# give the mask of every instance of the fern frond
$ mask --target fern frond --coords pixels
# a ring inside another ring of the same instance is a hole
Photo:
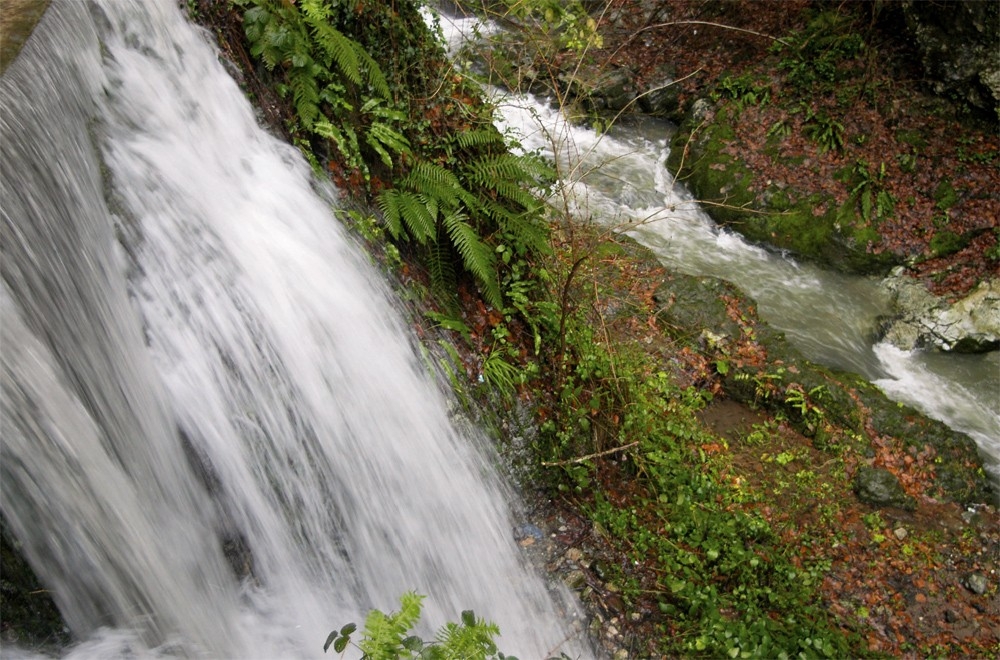
[[[377,205],[382,214],[383,220],[391,236],[396,240],[405,239],[406,235],[403,232],[401,220],[401,214],[399,202],[400,191],[395,189],[391,189],[382,192],[377,199]]]
[[[465,192],[455,174],[443,166],[427,161],[418,161],[401,181],[400,186],[412,191],[420,193],[435,201],[442,212],[449,212],[459,208]]]
[[[312,74],[311,69],[305,66],[296,66],[288,71],[288,83],[291,90],[294,104],[299,118],[306,129],[312,129],[320,114],[319,104],[320,92],[316,79]]]
[[[459,211],[444,216],[442,222],[456,250],[462,258],[463,265],[476,279],[479,283],[486,301],[498,309],[502,308],[502,298],[497,275],[494,250],[480,239],[479,235],[473,227],[465,221],[465,215]]]
[[[323,56],[322,60],[328,69],[335,64],[342,75],[356,85],[360,85],[362,81],[360,65],[357,52],[358,44],[331,25],[322,11],[315,10],[315,3],[307,3],[303,8],[304,17],[316,44],[320,47]]]
[[[454,255],[450,239],[440,237],[430,245],[427,257],[427,266],[430,277],[431,287],[436,296],[449,307],[455,307],[457,303],[457,278],[454,265]]]
[[[453,190],[462,186],[452,171],[442,166],[427,160],[421,160],[414,164],[410,171],[401,183],[413,190]]]
[[[490,187],[495,183],[501,181],[524,182],[532,178],[526,167],[528,159],[514,154],[505,153],[501,154],[481,157],[470,163],[467,170],[471,179],[479,185]]]
[[[388,99],[391,95],[388,83],[379,65],[362,45],[355,41],[353,44],[356,58],[363,64],[363,68],[366,80],[371,89],[382,97]]]
[[[366,141],[379,155],[386,167],[392,167],[393,163],[392,158],[387,149],[390,149],[396,153],[408,153],[410,148],[409,141],[403,135],[387,124],[381,122],[377,122],[369,126],[366,135]]]
[[[378,610],[371,610],[366,618],[362,639],[357,644],[366,657],[375,658],[398,657],[400,649],[409,631],[420,618],[423,596],[409,592],[400,597],[401,607],[399,611],[387,615]]]
[[[493,657],[497,652],[497,647],[493,639],[500,634],[499,627],[495,624],[476,619],[471,612],[463,612],[463,621],[462,625],[450,622],[444,625],[438,632],[436,637],[440,660],[465,660],[471,658],[484,658]],[[515,384],[512,380],[508,392],[512,392]],[[507,364],[510,369],[516,372],[516,368]],[[484,377],[487,367],[484,363]],[[497,353],[491,353],[491,358]]]
[[[389,189],[380,194],[378,200],[378,205],[383,214],[388,229],[395,239],[400,239],[408,235],[420,244],[425,244],[436,236],[436,209],[428,204],[426,199],[415,193],[398,189]]]
[[[494,128],[469,131],[458,133],[455,140],[460,148],[470,148],[487,146],[497,144],[504,144],[503,136]]]
[[[520,253],[546,254],[551,248],[550,238],[550,227],[534,212],[527,212],[509,219],[503,226],[504,231],[511,236]]]

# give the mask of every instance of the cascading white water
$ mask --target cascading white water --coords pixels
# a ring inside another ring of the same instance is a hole
[[[529,659],[560,651],[583,657],[592,653],[580,639],[569,643],[569,621],[578,614],[565,592],[554,593],[526,566],[513,539],[509,496],[493,469],[488,446],[460,435],[449,421],[446,399],[422,368],[386,286],[332,217],[329,191],[319,190],[298,152],[259,129],[251,108],[203,35],[190,27],[170,0],[113,0],[92,4],[56,0],[0,84],[5,111],[0,120],[2,159],[3,388],[2,503],[4,514],[82,644],[69,652],[74,657],[150,655],[262,658],[321,656],[327,632],[375,607],[389,611],[407,589],[426,594],[425,619],[432,629],[468,608],[502,626],[501,649]],[[230,570],[235,555],[248,571],[242,582]]]
[[[683,186],[674,181],[666,166],[672,127],[657,121],[620,122],[605,134],[568,122],[559,110],[543,99],[492,89],[501,125],[518,137],[526,150],[538,150],[559,163],[563,189],[555,202],[578,218],[618,228],[649,248],[669,267],[686,274],[712,276],[733,282],[757,301],[762,318],[785,334],[809,360],[860,374],[875,383],[890,397],[914,407],[975,439],[995,482],[1000,484],[1000,352],[974,356],[946,355],[920,351],[902,352],[875,341],[879,316],[888,313],[888,302],[874,280],[830,272],[748,243],[739,236],[717,226]],[[473,19],[442,17],[442,27],[454,51],[464,39],[489,33],[496,26]]]

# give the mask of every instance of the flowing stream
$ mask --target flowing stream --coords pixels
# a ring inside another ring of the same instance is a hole
[[[881,388],[891,399],[905,403],[975,439],[994,482],[1000,485],[1000,351],[981,355],[942,354],[934,351],[903,351],[875,340],[879,316],[889,313],[889,303],[875,280],[832,272],[749,243],[738,235],[718,227],[684,187],[665,168],[673,126],[648,118],[624,120],[605,133],[568,123],[559,110],[545,99],[491,88],[500,126],[517,137],[526,151],[538,150],[558,164],[563,187],[552,199],[582,221],[598,222],[625,232],[653,251],[668,268],[691,275],[717,277],[734,283],[757,301],[761,317],[784,334],[809,360],[861,375]],[[466,41],[497,29],[495,25],[473,19],[441,17],[441,29],[454,52]]]
[[[408,589],[425,594],[426,633],[468,609],[501,625],[501,649],[531,659],[562,650],[577,658],[593,654],[569,630],[577,610],[564,591],[553,592],[527,565],[511,535],[514,500],[493,469],[495,459],[479,437],[463,437],[449,420],[448,402],[423,366],[385,283],[332,217],[333,192],[317,184],[299,153],[260,129],[249,103],[221,65],[209,37],[186,23],[174,0],[56,0],[0,83],[0,146],[2,210],[2,509],[34,568],[51,591],[79,643],[64,652],[72,657],[321,657],[327,633],[375,608],[391,611]]]

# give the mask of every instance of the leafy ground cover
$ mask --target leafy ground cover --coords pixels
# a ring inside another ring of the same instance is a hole
[[[766,365],[767,348],[756,340],[765,333],[750,302],[731,297],[726,311],[743,334],[725,350],[704,334],[678,331],[665,322],[656,295],[658,283],[671,274],[628,242],[614,249],[605,247],[577,268],[570,296],[587,342],[571,343],[579,353],[562,393],[542,394],[541,417],[561,420],[540,437],[541,451],[549,451],[541,482],[553,484],[555,507],[539,514],[551,522],[550,564],[569,572],[603,622],[600,635],[612,651],[625,648],[635,657],[779,657],[782,653],[812,657],[910,656],[989,657],[1000,645],[1000,613],[996,601],[995,574],[1000,565],[1000,528],[995,508],[967,508],[929,496],[937,454],[929,446],[907,449],[905,439],[835,425],[821,393],[802,389],[798,398],[786,389],[785,410],[740,404],[724,396],[729,370]],[[850,477],[860,465],[890,464],[915,500],[913,510],[867,506],[856,498]],[[824,433],[810,432],[794,411],[810,414]],[[990,575],[990,592],[979,594],[969,585]]]

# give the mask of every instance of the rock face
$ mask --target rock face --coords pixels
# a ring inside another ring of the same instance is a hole
[[[926,347],[932,347],[947,351],[977,353],[1000,349],[1000,279],[982,283],[965,298],[952,305],[928,292],[921,283],[906,276],[902,268],[896,268],[882,283],[882,287],[891,295],[896,312],[895,316],[883,323],[883,339],[904,350]]]
[[[901,7],[908,31],[912,35],[921,54],[923,67],[929,78],[936,93],[954,95],[976,108],[994,113],[1000,119],[1000,58],[997,54],[997,45],[1000,40],[1000,4],[993,2],[927,2],[923,0],[906,0]]]

